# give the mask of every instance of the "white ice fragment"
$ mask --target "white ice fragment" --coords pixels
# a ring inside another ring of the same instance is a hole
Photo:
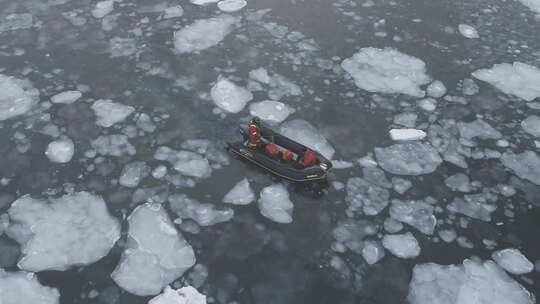
[[[127,57],[132,55],[136,53],[137,51],[136,39],[132,38],[113,37],[109,42],[109,50],[111,54],[111,57]]]
[[[491,214],[496,210],[497,206],[488,202],[487,198],[483,197],[482,194],[476,194],[474,195],[465,195],[464,199],[459,198],[455,198],[451,203],[447,205],[447,209],[453,212],[460,213],[468,216],[474,218],[487,222],[491,221]]]
[[[201,226],[209,226],[224,222],[231,220],[234,215],[234,211],[230,208],[206,203],[201,203],[198,201],[190,198],[183,194],[177,194],[169,196],[169,203],[173,212],[174,212],[182,219],[191,219]]]
[[[123,289],[136,295],[143,296],[156,295],[166,286],[179,277],[188,269],[194,265],[196,260],[193,249],[175,228],[167,215],[166,211],[160,205],[152,205],[147,203],[136,208],[128,218],[128,237],[131,241],[127,243],[127,246],[122,255],[120,262],[111,275],[112,279]]]
[[[27,113],[37,104],[37,98],[22,86],[22,81],[12,77],[10,77],[0,74],[0,121],[6,120]]]
[[[509,152],[503,153],[500,159],[503,165],[507,168],[511,169],[520,178],[528,180],[536,185],[540,185],[540,158],[536,152],[530,151],[526,151],[520,154],[516,154]]]
[[[351,162],[342,160],[332,160],[333,169],[346,169],[351,168],[355,165]]]
[[[375,148],[375,155],[380,166],[385,170],[393,174],[404,175],[420,175],[434,172],[438,166],[443,162],[437,150],[430,145],[425,143],[415,142],[406,142],[404,143],[400,143],[384,148]]]
[[[410,232],[404,234],[392,235],[385,235],[382,240],[383,246],[387,249],[394,255],[401,258],[413,258],[419,255],[421,250],[417,240]]]
[[[249,108],[251,116],[256,116],[267,122],[273,124],[277,124],[283,122],[290,114],[294,112],[294,109],[293,109],[281,102],[278,101],[268,100],[258,102],[256,103],[252,103]]]
[[[297,119],[295,120],[287,121],[281,125],[280,130],[281,134],[294,140],[308,147],[317,151],[327,158],[331,160],[335,152],[334,148],[333,148],[322,134],[312,125],[306,121]]]
[[[492,255],[493,260],[500,266],[508,272],[512,274],[519,275],[528,273],[533,271],[534,267],[533,263],[526,258],[518,249],[512,248],[495,251]]]
[[[119,180],[119,184],[125,187],[133,188],[138,186],[142,179],[143,179],[150,173],[150,169],[145,162],[140,161],[136,161],[128,164],[123,167]]]
[[[174,33],[174,44],[175,48],[178,53],[188,53],[205,50],[218,44],[229,34],[233,31],[236,25],[240,20],[229,15],[222,15],[214,18],[198,20]]]
[[[473,76],[478,79],[489,83],[497,88],[507,94],[516,96],[527,101],[531,101],[540,96],[540,69],[534,66],[519,62],[515,62],[512,64],[506,63],[496,64],[490,69],[481,69],[472,73]]]
[[[91,107],[97,117],[96,123],[101,126],[107,128],[117,123],[124,121],[127,117],[133,113],[135,109],[133,107],[114,102],[110,100],[105,100],[102,99],[95,101]]]
[[[219,1],[220,0],[190,0],[191,3],[197,5],[201,6],[206,5],[213,3],[215,3]]]
[[[50,198],[46,200],[36,199],[26,195],[16,200],[8,211],[11,221],[7,232],[9,236],[21,244],[23,254],[17,266],[22,269],[36,272],[46,270],[66,270],[74,266],[87,265],[95,262],[105,256],[120,237],[120,226],[118,221],[108,213],[105,203],[101,197],[87,192],[77,192],[57,198]]]
[[[440,81],[436,80],[429,84],[426,90],[428,96],[435,98],[439,98],[445,95],[447,91],[447,89],[444,84]]]
[[[362,256],[366,262],[370,265],[377,263],[380,260],[385,256],[384,250],[382,246],[381,246],[379,242],[371,241],[364,241],[364,246],[362,250]]]
[[[246,89],[237,85],[228,79],[223,77],[219,77],[216,83],[212,88],[210,93],[213,101],[219,108],[227,112],[232,113],[238,113],[245,107],[247,103],[253,99],[252,93]]]
[[[484,261],[464,260],[463,265],[440,265],[432,263],[422,264],[414,266],[412,279],[409,286],[408,301],[412,304],[463,304],[467,303],[516,304],[532,304],[536,302],[533,295],[510,277],[492,261]]]
[[[57,289],[41,285],[37,277],[34,273],[20,272],[7,272],[0,267],[0,303],[5,304],[58,304],[59,302],[60,295]]]
[[[461,35],[465,37],[470,39],[474,39],[479,38],[479,35],[476,29],[473,27],[469,25],[465,24],[459,24],[458,29]]]
[[[158,166],[152,170],[152,177],[154,177],[156,179],[160,179],[166,176],[167,172],[167,167],[163,165],[160,165]]]
[[[59,103],[64,104],[71,104],[73,103],[82,97],[82,93],[79,91],[66,91],[55,95],[51,97],[51,102],[57,104]]]
[[[278,223],[291,223],[293,220],[292,215],[294,206],[292,202],[289,197],[289,194],[287,190],[283,185],[279,184],[274,184],[266,187],[261,191],[259,201],[258,201],[261,214],[267,218]]]
[[[540,1],[538,0],[519,0],[522,4],[526,6],[532,11],[538,14],[540,14]]]
[[[468,176],[462,173],[457,173],[445,179],[445,183],[448,187],[454,191],[466,192],[470,192],[471,190],[471,185],[470,180]]]
[[[194,288],[192,286],[188,286],[175,290],[168,286],[167,286],[161,294],[155,297],[148,302],[148,304],[207,304],[206,296],[200,293]]]
[[[446,230],[439,230],[438,233],[439,236],[444,242],[449,243],[453,242],[457,237],[457,233],[453,229],[450,229]]]
[[[116,156],[117,157],[128,155],[135,155],[136,151],[135,147],[131,145],[126,135],[120,134],[113,134],[111,135],[106,135],[100,136],[91,143],[92,148],[96,150],[99,154],[104,155]]]
[[[536,137],[540,138],[540,117],[535,115],[531,115],[521,122],[521,125],[524,131],[533,136]]]
[[[264,84],[269,84],[271,80],[267,70],[266,69],[261,67],[251,71],[250,70],[249,77],[252,79]]]
[[[417,103],[418,107],[419,107],[423,110],[429,112],[436,110],[437,106],[437,102],[435,99],[431,98],[423,98],[425,99],[418,100]]]
[[[500,139],[503,135],[482,119],[478,119],[470,123],[460,122],[458,123],[458,127],[461,137],[468,139],[472,139],[477,137],[483,139]]]
[[[49,143],[45,152],[45,154],[51,162],[60,163],[65,163],[69,162],[72,158],[74,154],[74,145],[73,141],[69,138],[66,137],[61,139],[56,140]]]
[[[245,178],[239,182],[227,193],[223,199],[223,202],[238,205],[245,205],[249,204],[254,201],[256,198],[255,194],[251,188],[248,180]]]
[[[391,139],[395,141],[409,141],[420,140],[426,137],[426,133],[424,131],[416,129],[392,129],[389,131]]]
[[[114,0],[107,0],[103,1],[97,2],[95,7],[92,11],[92,16],[96,18],[102,18],[104,17],[113,11],[114,7]]]
[[[244,0],[222,0],[217,3],[218,8],[222,11],[227,12],[229,13],[238,11],[245,7],[248,3]]]
[[[395,199],[392,201],[392,205],[390,209],[390,214],[392,218],[401,222],[406,223],[417,229],[421,232],[428,235],[432,235],[438,219],[433,215],[434,211],[433,206],[423,201],[416,201],[412,200],[408,201],[403,201]]]
[[[183,16],[184,12],[182,6],[178,5],[174,6],[172,6],[165,9],[164,12],[163,17],[164,19],[168,19],[175,18]]]
[[[377,48],[368,47],[362,49],[350,58],[344,60],[341,65],[343,69],[349,73],[354,79],[356,85],[360,88],[370,92],[393,93],[399,93],[421,98],[425,96],[425,92],[419,86],[429,83],[431,79],[426,73],[425,68],[425,63],[419,59],[402,53],[392,48],[377,49]]]

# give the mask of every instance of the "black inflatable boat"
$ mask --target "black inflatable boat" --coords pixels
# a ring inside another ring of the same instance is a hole
[[[309,148],[316,154],[316,161],[314,165],[309,167],[304,168],[299,165],[301,159],[308,147],[307,147],[264,126],[258,119],[251,120],[258,125],[261,135],[261,139],[264,145],[272,144],[278,147],[281,151],[288,150],[294,153],[293,161],[284,161],[278,157],[272,157],[268,155],[263,147],[255,149],[249,147],[247,137],[247,127],[240,125],[240,132],[244,137],[242,141],[227,143],[229,152],[239,157],[257,165],[266,170],[280,177],[293,181],[298,182],[317,181],[326,178],[327,173],[332,167],[331,161],[326,158],[316,150]]]

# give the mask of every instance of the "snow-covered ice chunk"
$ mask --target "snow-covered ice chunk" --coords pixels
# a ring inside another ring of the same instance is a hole
[[[46,270],[65,270],[75,266],[91,264],[105,256],[120,237],[120,226],[118,221],[108,213],[105,203],[101,197],[87,192],[70,193],[58,198],[36,199],[26,195],[16,200],[8,211],[11,222],[6,234],[22,245],[22,256],[18,263],[19,268],[35,272]]]
[[[448,187],[454,191],[458,191],[467,193],[471,191],[471,185],[470,180],[468,176],[462,173],[457,173],[445,179],[445,183]]]
[[[459,24],[458,27],[458,29],[461,35],[465,37],[470,39],[474,39],[479,38],[479,35],[476,29],[473,27],[469,25],[465,24]]]
[[[223,202],[238,205],[246,205],[256,200],[255,194],[251,188],[248,180],[245,178],[239,182],[227,193],[223,199]]]
[[[110,127],[115,124],[124,121],[127,117],[133,113],[135,109],[133,107],[114,102],[110,100],[106,100],[100,99],[93,103],[91,107],[97,117],[97,124],[103,127]]]
[[[445,95],[447,91],[447,89],[444,84],[440,81],[436,80],[429,84],[426,90],[428,96],[435,98],[439,98]]]
[[[473,79],[469,78],[465,78],[462,82],[461,87],[462,85],[462,93],[469,96],[476,95],[479,91],[480,90],[479,86],[475,83]]]
[[[190,0],[191,3],[197,5],[204,6],[202,5],[207,5],[209,4],[218,2],[220,0]]]
[[[458,125],[459,132],[462,137],[466,139],[472,139],[477,137],[483,139],[500,139],[503,135],[486,122],[480,119],[475,120],[475,121],[468,123],[463,122],[459,122]]]
[[[532,11],[538,14],[540,14],[540,1],[536,0],[519,0],[522,4],[526,6]]]
[[[408,232],[404,234],[392,235],[385,235],[382,240],[383,246],[388,250],[394,255],[401,258],[413,258],[419,255],[421,250],[417,240],[412,233]]]
[[[266,68],[261,67],[259,68],[258,68],[249,72],[249,77],[252,79],[264,84],[269,84],[271,80],[271,79]]]
[[[540,139],[540,117],[535,115],[531,115],[526,118],[526,119],[522,121],[521,125],[524,131],[535,137],[539,137]]]
[[[178,53],[188,53],[205,50],[218,44],[229,34],[231,33],[239,22],[239,19],[228,15],[222,15],[214,18],[198,20],[174,33],[174,44],[175,48]]]
[[[37,104],[37,97],[22,86],[21,80],[0,74],[0,121],[6,120],[27,113]]]
[[[512,274],[519,275],[528,273],[533,271],[534,267],[533,263],[526,258],[518,249],[512,248],[495,251],[492,255],[493,260],[500,266],[508,272]]]
[[[40,284],[35,274],[24,272],[7,272],[0,268],[0,303],[5,304],[58,304],[60,295],[56,288],[47,287]]]
[[[181,219],[191,219],[201,226],[209,226],[224,222],[231,220],[234,215],[234,211],[230,208],[206,203],[201,203],[198,201],[190,198],[183,194],[176,194],[170,196],[168,200],[172,211],[176,213]]]
[[[120,262],[111,275],[112,279],[123,289],[133,294],[141,296],[156,295],[166,286],[179,277],[188,269],[194,265],[196,261],[194,251],[181,234],[177,231],[168,217],[166,212],[160,205],[152,205],[147,203],[136,208],[128,218],[129,229],[127,246],[122,255]]]
[[[496,64],[490,69],[481,69],[472,73],[473,76],[478,79],[489,83],[497,88],[507,94],[516,96],[527,101],[531,101],[540,96],[540,68],[519,62],[515,62],[512,64],[506,63]]]
[[[377,215],[389,204],[388,200],[390,195],[387,189],[376,184],[369,182],[365,179],[354,177],[347,180],[346,189],[347,194],[345,199],[349,204],[349,209],[356,211],[361,211],[367,215]]]
[[[437,222],[437,220],[433,214],[434,210],[433,206],[423,201],[403,201],[394,199],[390,208],[390,214],[392,218],[401,222],[406,223],[417,229],[421,232],[428,235],[432,235]]]
[[[23,13],[21,14],[10,14],[6,16],[2,19],[0,19],[0,33],[6,31],[10,31],[22,29],[27,29],[33,27],[33,16],[28,13]]]
[[[510,153],[503,153],[501,160],[502,164],[507,168],[511,169],[518,177],[528,180],[536,185],[540,185],[540,158],[536,152],[530,151],[526,151],[518,154]]]
[[[457,237],[457,234],[455,230],[451,229],[446,229],[448,230],[439,230],[438,233],[439,236],[444,242],[449,243],[453,242]]]
[[[82,93],[80,91],[76,91],[72,90],[73,91],[65,91],[55,95],[51,97],[51,102],[57,104],[71,104],[73,103],[82,97]]]
[[[424,131],[416,129],[392,129],[389,131],[391,139],[395,141],[409,141],[420,140],[426,137],[426,133]]]
[[[393,174],[404,175],[420,175],[434,172],[438,166],[443,162],[437,150],[427,143],[415,142],[405,142],[396,144],[383,148],[375,148],[375,156],[380,166],[385,170]]]
[[[117,157],[128,155],[135,155],[136,151],[135,147],[131,145],[126,135],[120,134],[111,134],[113,135],[100,136],[91,143],[92,148],[96,150],[99,154],[104,155],[116,156]]]
[[[176,290],[171,288],[170,286],[167,286],[161,294],[155,297],[148,302],[148,304],[207,304],[206,296],[200,293],[194,288],[191,286],[187,286]]]
[[[119,184],[123,186],[132,188],[137,187],[142,180],[150,173],[150,167],[144,162],[140,161],[136,161],[128,164],[123,167],[119,180]]]
[[[235,12],[240,10],[246,6],[247,4],[248,3],[244,0],[222,0],[217,3],[218,8],[221,10],[225,12]]]
[[[136,39],[132,38],[113,37],[109,42],[109,50],[111,54],[111,57],[125,57],[130,56],[136,53],[137,51]]]
[[[316,128],[306,121],[297,119],[295,120],[287,121],[281,125],[280,130],[281,134],[317,151],[327,158],[331,160],[335,152],[335,150]]]
[[[175,5],[167,8],[164,10],[163,17],[164,19],[168,19],[175,18],[183,16],[184,12],[183,8],[179,5]]]
[[[212,169],[208,160],[199,154],[189,151],[184,150],[176,151],[168,147],[163,146],[158,148],[154,156],[155,159],[167,161],[173,164],[175,170],[181,173],[182,175],[199,178],[206,178],[211,175]]]
[[[417,101],[417,106],[421,108],[422,110],[430,112],[435,111],[437,107],[437,102],[435,99],[428,97],[430,98],[425,98]]]
[[[362,48],[362,49],[350,58],[344,60],[341,65],[343,69],[349,73],[354,78],[356,85],[360,88],[370,92],[393,93],[398,93],[405,94],[420,98],[425,96],[425,92],[419,86],[429,83],[431,79],[426,73],[425,64],[422,60],[402,53],[394,49],[390,48],[379,49],[371,47]]]
[[[247,103],[253,99],[252,93],[248,90],[244,88],[237,85],[231,81],[224,77],[219,77],[216,83],[212,88],[210,93],[213,101],[219,108],[227,112],[232,113],[238,113],[245,107]]]
[[[395,178],[392,178],[392,182],[393,190],[400,194],[404,194],[407,191],[412,187],[412,182],[411,182],[408,180],[401,178],[397,177],[393,177]]]
[[[109,14],[113,11],[114,7],[114,0],[104,0],[106,1],[101,1],[97,3],[96,3],[95,7],[92,11],[92,16],[95,18],[102,18]]]
[[[256,103],[252,103],[249,108],[251,116],[256,116],[267,122],[271,123],[276,124],[283,122],[294,110],[288,106],[281,102],[270,100],[266,100]]]
[[[375,235],[377,232],[377,226],[371,222],[367,220],[363,219],[353,219],[347,218],[347,219],[339,221],[337,227],[333,229],[332,233],[336,241],[340,243],[352,251],[358,254],[362,254],[362,250],[364,247],[364,242],[363,240],[365,237]]]
[[[56,140],[49,143],[45,152],[45,154],[51,162],[60,163],[65,163],[69,162],[72,158],[74,154],[74,145],[73,141],[69,138],[66,137],[61,139]]]
[[[292,215],[294,206],[292,202],[289,197],[289,194],[287,190],[283,185],[279,184],[274,184],[264,188],[260,193],[260,197],[258,203],[261,214],[267,218],[278,223],[291,223],[293,220]]]
[[[487,222],[491,221],[491,214],[496,210],[497,206],[489,203],[488,198],[482,196],[482,194],[477,194],[475,195],[465,195],[464,199],[459,198],[455,198],[452,203],[447,206],[447,209],[453,212],[460,213],[468,216],[474,218]]]
[[[375,241],[364,241],[364,246],[362,250],[362,256],[367,263],[371,265],[376,263],[382,259],[385,255],[384,250],[380,243]]]
[[[433,263],[422,264],[414,266],[412,279],[409,286],[408,300],[412,304],[462,304],[466,303],[519,304],[535,304],[534,296],[518,283],[511,278],[492,261],[476,261],[467,259],[460,265],[440,265]]]

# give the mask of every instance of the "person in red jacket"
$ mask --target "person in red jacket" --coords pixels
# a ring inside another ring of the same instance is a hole
[[[299,163],[301,167],[308,167],[312,166],[316,164],[316,156],[314,152],[310,149],[306,149],[306,150],[303,157]]]
[[[256,123],[252,121],[252,122],[249,123],[248,128],[248,144],[252,149],[256,149],[260,147],[261,141],[261,134],[259,128]]]

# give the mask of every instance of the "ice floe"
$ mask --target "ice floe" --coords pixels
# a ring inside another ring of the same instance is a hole
[[[8,211],[10,218],[10,225],[7,231],[8,235],[21,244],[23,253],[18,263],[19,268],[30,271],[57,270],[65,270],[75,266],[91,264],[105,256],[120,237],[120,223],[108,213],[105,203],[101,197],[87,192],[70,193],[59,198],[39,199],[26,195],[16,200]]]
[[[231,220],[234,215],[234,211],[230,208],[222,206],[205,203],[201,203],[198,201],[190,198],[183,194],[174,194],[168,198],[171,209],[174,212],[182,219],[191,219],[201,226],[209,226],[224,222]]]
[[[229,13],[238,11],[245,7],[248,3],[244,0],[222,0],[217,3],[218,8],[222,11],[227,12]]]
[[[404,234],[390,235],[385,235],[382,240],[382,245],[394,255],[400,258],[413,258],[417,257],[420,253],[421,249],[416,239],[412,233],[408,232]]]
[[[74,154],[74,149],[75,147],[73,142],[70,138],[66,137],[50,142],[46,149],[45,154],[51,162],[60,163],[65,163],[69,162],[72,158]]]
[[[288,106],[281,102],[277,101],[269,100],[259,102],[250,104],[250,113],[252,116],[256,116],[269,123],[273,124],[277,124],[283,122],[294,110]]]
[[[467,193],[471,191],[472,187],[468,176],[462,173],[457,173],[445,179],[445,183],[448,187],[454,191],[458,191]]]
[[[94,18],[102,18],[109,14],[113,11],[114,7],[114,0],[107,0],[103,1],[97,2],[94,8],[91,13]]]
[[[540,138],[540,117],[535,115],[531,115],[521,122],[521,125],[524,131],[533,136],[536,137]]]
[[[188,269],[194,265],[196,260],[194,252],[192,248],[172,224],[165,210],[160,205],[152,205],[147,203],[136,208],[128,218],[129,227],[127,248],[123,252],[120,262],[111,275],[112,279],[123,289],[136,295],[143,296],[155,295],[161,292],[163,288],[182,275]]]
[[[93,103],[91,107],[97,117],[96,123],[101,126],[107,128],[117,123],[124,121],[127,117],[133,113],[135,109],[133,107],[114,102],[110,100],[106,100],[100,99]]]
[[[354,177],[347,180],[346,189],[347,194],[345,199],[349,204],[349,210],[357,212],[360,211],[367,215],[378,215],[388,204],[390,195],[388,189],[389,185],[382,187],[365,179]],[[377,171],[381,169],[373,168]]]
[[[540,185],[540,158],[536,152],[530,151],[525,151],[525,152],[516,154],[516,153],[507,152],[502,154],[501,159],[502,164],[506,167],[510,169],[520,178],[528,180],[536,185]]]
[[[473,218],[488,222],[491,221],[491,215],[498,207],[493,203],[496,201],[497,197],[493,195],[475,194],[471,194],[469,195],[465,195],[463,199],[461,198],[455,198],[447,207],[448,210],[454,212],[463,214]]]
[[[423,201],[403,201],[394,199],[390,208],[390,214],[392,218],[399,221],[410,225],[425,234],[429,235],[433,234],[437,221],[434,215],[434,207],[431,205]]]
[[[281,125],[280,130],[281,134],[294,140],[317,151],[330,160],[332,158],[335,152],[334,148],[328,142],[315,127],[306,121],[297,119],[295,120],[287,121]]]
[[[512,64],[507,63],[495,64],[491,69],[480,69],[471,74],[476,78],[489,83],[497,88],[507,94],[516,96],[527,101],[531,101],[540,96],[540,69],[534,66],[519,62],[515,62]]]
[[[438,166],[443,162],[438,152],[429,144],[418,142],[406,142],[396,144],[383,148],[375,148],[375,155],[379,164],[384,170],[393,174],[404,175],[420,175],[434,172]]]
[[[465,24],[459,24],[458,29],[461,35],[467,38],[471,39],[475,39],[480,37],[476,29],[473,27],[469,25]]]
[[[536,0],[519,0],[522,4],[526,6],[532,11],[538,14],[540,14],[540,1]]]
[[[12,31],[22,29],[27,29],[33,27],[33,16],[28,13],[22,13],[20,14],[10,14],[0,19],[0,33],[7,31]]]
[[[426,137],[426,133],[424,131],[416,129],[391,129],[389,132],[391,139],[395,141],[409,141],[420,140]]]
[[[426,74],[425,63],[419,59],[400,52],[391,48],[378,49],[371,47],[361,49],[350,58],[343,61],[341,65],[354,79],[357,86],[362,89],[372,92],[391,93],[398,93],[410,95],[416,97],[425,97],[425,92],[419,87],[430,82],[431,78]]]
[[[137,187],[142,180],[150,173],[150,167],[144,162],[140,161],[136,161],[125,165],[123,169],[119,178],[119,184],[123,186],[132,188]]]
[[[183,287],[179,289],[173,289],[168,285],[161,294],[155,297],[148,302],[148,304],[207,304],[206,296],[198,292],[194,287],[190,286]]]
[[[291,223],[293,220],[292,215],[294,206],[292,202],[289,197],[289,194],[287,190],[283,185],[279,184],[274,184],[264,188],[260,193],[260,197],[258,203],[261,214],[267,218],[278,223]]]
[[[411,304],[434,304],[486,303],[501,304],[505,304],[509,303],[518,304],[531,304],[535,303],[534,296],[529,293],[525,288],[511,278],[492,261],[477,261],[468,259],[463,261],[463,265],[441,265],[433,263],[421,264],[414,267],[412,279],[409,286],[409,290],[408,299]]]
[[[55,304],[59,303],[60,294],[56,288],[47,287],[40,284],[35,274],[24,272],[7,272],[0,267],[0,303],[5,304],[29,304],[33,303],[38,304]]]
[[[229,34],[234,30],[235,26],[239,23],[239,19],[228,15],[222,15],[214,18],[198,20],[191,24],[174,33],[174,44],[175,48],[178,53],[188,53],[205,50],[218,44]]]
[[[132,38],[113,37],[109,42],[109,50],[111,54],[111,57],[119,57],[130,56],[136,53],[137,51],[136,39]]]
[[[247,205],[256,200],[255,194],[251,188],[248,180],[245,178],[239,182],[227,193],[223,199],[223,202],[238,205]]]
[[[528,273],[533,271],[534,267],[533,263],[526,258],[518,249],[512,248],[495,251],[492,255],[493,260],[501,267],[511,274],[519,275]]]
[[[199,154],[189,151],[184,150],[176,151],[167,147],[159,147],[154,156],[157,160],[165,160],[173,164],[175,170],[183,175],[191,177],[202,178],[206,178],[211,175],[212,169],[208,160]]]
[[[51,102],[57,104],[71,104],[75,102],[82,97],[82,93],[79,91],[65,91],[51,97]]]
[[[183,16],[184,12],[183,8],[179,5],[174,5],[176,6],[172,6],[165,9],[163,13],[163,17],[164,19],[168,19],[175,18]]]
[[[458,123],[458,127],[461,137],[468,139],[480,138],[481,139],[500,139],[503,135],[482,119],[478,119],[470,123],[460,122]]]
[[[429,84],[426,90],[428,96],[435,98],[439,98],[445,95],[447,91],[447,89],[445,85],[440,81],[436,80]]]
[[[366,241],[364,242],[364,246],[362,249],[362,256],[366,262],[370,265],[377,263],[380,260],[385,257],[384,249],[379,242],[373,241]]]
[[[224,77],[219,77],[216,83],[212,88],[210,93],[213,101],[219,108],[227,112],[232,113],[238,113],[245,107],[247,103],[253,99],[252,93],[246,89],[237,85],[231,81]]]
[[[220,0],[190,0],[191,3],[197,5],[204,6],[202,5],[207,5],[209,4],[218,2]]]
[[[120,134],[114,134],[110,135],[104,135],[99,137],[92,141],[91,145],[99,154],[119,157],[129,155],[135,155],[136,151],[135,147],[130,143],[126,135]]]
[[[36,89],[25,87],[23,81],[15,78],[0,74],[0,121],[6,120],[29,112],[38,102],[38,93],[34,91]]]

